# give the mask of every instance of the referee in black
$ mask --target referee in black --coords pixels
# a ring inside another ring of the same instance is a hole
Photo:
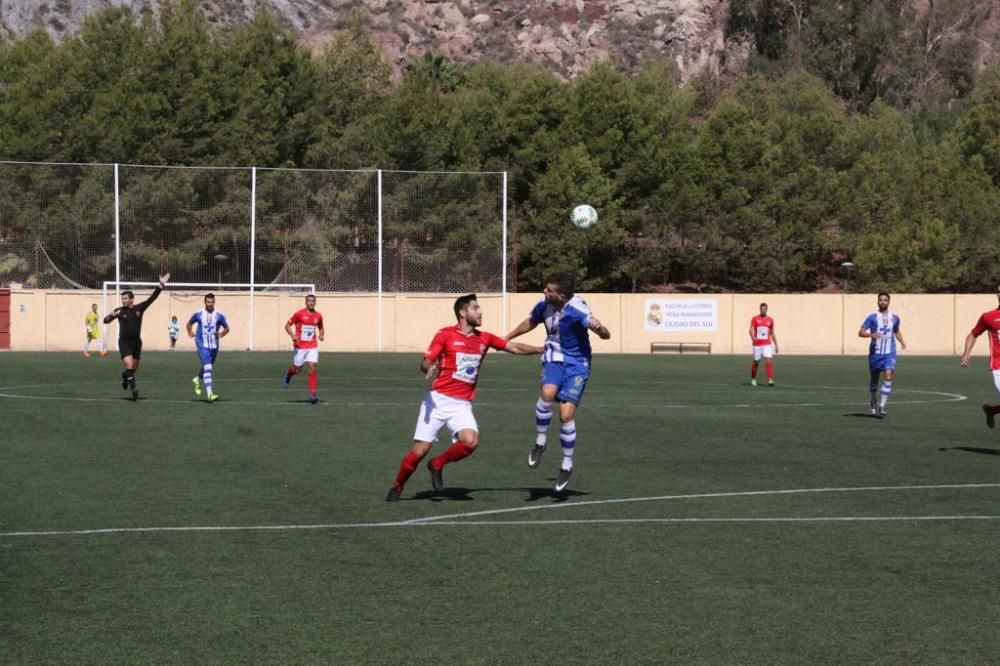
[[[105,325],[116,319],[119,323],[119,332],[118,347],[123,362],[122,381],[123,390],[131,389],[131,394],[133,401],[137,400],[139,394],[135,381],[135,373],[138,368],[141,355],[142,343],[141,337],[142,317],[145,310],[156,300],[169,279],[170,272],[159,276],[159,286],[154,290],[149,298],[139,304],[134,304],[134,293],[130,290],[123,291],[121,295],[122,307],[116,308],[112,313],[105,316],[103,320]]]

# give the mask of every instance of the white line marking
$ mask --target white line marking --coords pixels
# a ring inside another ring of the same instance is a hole
[[[998,484],[958,484],[799,489],[696,494],[598,500],[492,510],[387,522],[310,524],[306,525],[207,526],[142,527],[0,532],[0,538],[13,537],[73,536],[142,533],[167,533],[321,530],[372,528],[417,527],[444,525],[530,525],[583,524],[676,523],[749,523],[770,522],[793,523],[918,521],[985,521],[1000,520],[1000,516],[856,516],[833,517],[717,518],[588,519],[540,521],[468,521],[463,518],[549,509],[663,500],[785,495],[815,493],[856,492],[870,492],[955,489],[959,490],[1000,488]]]
[[[716,409],[723,407],[734,409],[762,408],[766,409],[808,407],[857,407],[861,405],[867,406],[867,402],[844,402],[765,403],[751,404],[729,404],[721,405],[717,403],[685,404],[650,404],[633,402],[625,406],[642,409]],[[118,403],[129,398],[124,394],[114,397],[88,397],[46,396],[0,393],[0,398],[43,401],[95,403],[101,402]],[[896,394],[911,393],[944,397],[936,400],[910,400],[897,398],[892,401],[893,406],[933,404],[968,400],[968,396],[946,392],[911,389],[897,389]],[[411,401],[348,402],[332,400],[321,400],[320,405],[330,407],[365,407],[410,406],[415,403]],[[270,401],[237,400],[222,398],[214,408],[223,408],[227,405],[272,405],[301,407],[304,400],[290,399]],[[205,401],[196,398],[182,399],[153,397],[157,403],[170,404],[197,404]],[[0,391],[42,387],[50,389],[55,386],[77,386],[68,384],[34,384],[30,385],[0,387]],[[480,408],[509,407],[509,402],[491,402],[487,400],[478,400],[475,405]],[[392,391],[413,392],[412,388],[367,389],[361,388],[350,388],[351,395],[359,391],[370,390],[385,393]],[[610,407],[621,409],[622,405],[612,405],[591,400],[588,405],[595,408]],[[176,383],[167,380],[144,381],[142,385]],[[844,387],[832,387],[798,387],[824,390],[839,390]],[[336,396],[342,391],[328,388],[328,394]],[[289,395],[285,389],[273,389],[274,393]],[[237,381],[273,381],[270,379],[236,380]]]
[[[320,530],[363,528],[404,527],[408,525],[403,522],[387,522],[383,523],[354,523],[332,524],[290,525],[212,526],[139,527],[127,528],[106,528],[74,530],[23,531],[0,533],[0,537],[65,536],[142,533],[174,533],[209,532],[277,531]]]
[[[605,519],[554,520],[472,521],[456,521],[414,524],[418,525],[440,525],[459,526],[463,525],[484,526],[500,526],[507,525],[526,526],[541,525],[545,526],[587,524],[639,524],[643,523],[662,524],[691,523],[813,523],[836,522],[897,522],[920,521],[1000,521],[1000,516],[984,516],[861,516],[823,517],[770,517],[748,518],[735,517],[719,518],[669,518]]]
[[[756,496],[770,496],[802,494],[903,491],[912,490],[969,489],[985,489],[1000,488],[1000,482],[991,484],[953,484],[931,485],[883,486],[802,489],[727,492],[628,498],[582,501],[509,508],[412,519],[409,523],[430,522],[480,516],[585,506],[657,501]]]

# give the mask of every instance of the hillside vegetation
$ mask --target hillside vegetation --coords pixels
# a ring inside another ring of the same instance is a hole
[[[42,29],[4,43],[0,54],[0,158],[10,160],[442,170],[509,170],[512,236],[522,290],[535,288],[551,270],[573,270],[583,290],[716,289],[746,291],[808,291],[837,287],[841,261],[857,263],[851,286],[917,292],[993,290],[1000,241],[1000,67],[986,63],[973,29],[992,20],[990,12],[962,14],[976,3],[930,3],[931,12],[909,13],[902,2],[840,2],[835,16],[827,2],[732,1],[724,32],[752,46],[744,71],[721,76],[707,69],[677,87],[677,63],[656,52],[625,67],[602,59],[571,79],[530,63],[461,63],[434,50],[412,59],[397,76],[362,20],[348,21],[321,46],[310,51],[271,14],[258,12],[246,26],[220,31],[189,1],[139,19],[127,8],[112,8],[88,16],[79,32],[58,42]],[[567,211],[584,201],[601,211],[601,223],[589,233],[571,233]],[[957,11],[937,34],[928,19],[950,7]],[[0,219],[3,236],[31,234]]]

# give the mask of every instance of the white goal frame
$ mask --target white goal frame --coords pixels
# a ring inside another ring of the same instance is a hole
[[[251,324],[248,328],[248,351],[254,351],[254,296],[256,292],[273,289],[280,290],[294,290],[307,291],[311,294],[316,294],[315,283],[276,283],[272,284],[248,283],[229,283],[221,282],[201,283],[169,282],[168,287],[182,289],[202,290],[245,289],[249,290],[249,307]],[[102,283],[103,312],[109,312],[109,288],[113,288],[116,302],[120,300],[120,293],[123,287],[147,287],[154,288],[159,286],[159,282],[127,281],[107,280]],[[106,344],[108,336],[107,331],[108,325],[104,323],[102,335]]]

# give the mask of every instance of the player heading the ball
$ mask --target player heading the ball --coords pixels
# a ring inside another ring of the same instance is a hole
[[[563,455],[555,487],[555,492],[562,492],[567,488],[572,471],[577,434],[575,416],[591,374],[591,349],[589,333],[594,331],[603,341],[611,338],[610,332],[591,311],[586,302],[574,293],[574,278],[564,274],[556,274],[547,279],[543,292],[543,297],[534,307],[527,318],[507,334],[506,338],[510,340],[532,330],[544,322],[546,334],[543,354],[540,392],[535,411],[536,440],[528,456],[528,468],[537,468],[546,448],[548,428],[552,419],[552,405],[555,400],[559,400],[560,439]]]

